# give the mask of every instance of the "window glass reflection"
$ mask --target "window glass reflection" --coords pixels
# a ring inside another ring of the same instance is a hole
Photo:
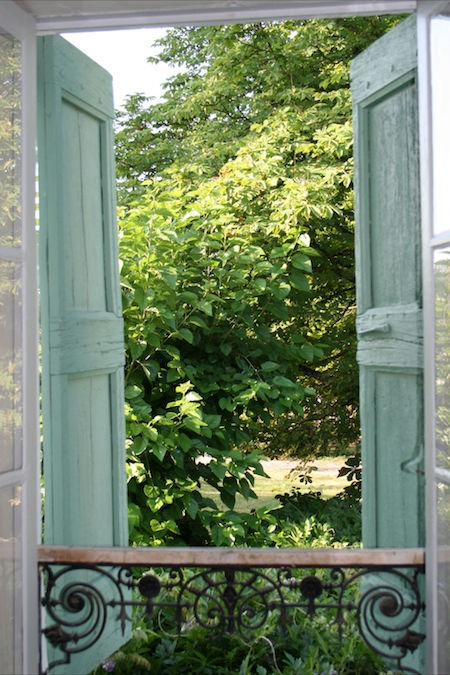
[[[439,467],[450,470],[450,345],[450,248],[435,251],[434,267],[435,277],[435,356],[436,436],[436,462]]]
[[[21,658],[22,630],[20,595],[21,540],[18,534],[21,530],[21,490],[17,487],[0,488],[0,582],[2,590],[0,608],[0,673],[18,673],[23,672]]]
[[[435,234],[450,230],[450,220],[448,206],[448,197],[450,189],[450,128],[448,122],[450,118],[450,89],[448,85],[450,57],[450,17],[442,15],[433,19],[431,27],[432,94],[433,150],[433,164],[434,218],[433,230]]]
[[[0,32],[0,246],[19,245],[21,238],[21,127],[21,44],[9,35]]]
[[[0,260],[0,428],[0,473],[17,469],[21,466],[22,415],[21,382],[21,297],[20,264]]]
[[[440,638],[438,646],[438,651],[439,673],[450,673],[450,599],[449,595],[450,585],[450,548],[448,545],[450,538],[450,485],[439,483],[437,487],[438,561],[438,612],[439,632]]]

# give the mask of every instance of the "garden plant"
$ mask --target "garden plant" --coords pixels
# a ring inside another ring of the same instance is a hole
[[[130,539],[135,546],[190,545],[277,547],[343,547],[360,545],[360,463],[358,455],[358,383],[354,323],[355,315],[352,124],[349,76],[350,60],[400,19],[387,17],[176,28],[160,40],[160,59],[181,69],[166,83],[164,100],[155,103],[136,93],[118,114],[117,159],[119,181],[120,256],[126,343],[126,404]],[[188,616],[180,633],[170,611],[159,610],[148,621],[137,612],[131,642],[95,671],[123,673],[280,674],[382,673],[384,666],[359,637],[355,620],[350,617],[345,640],[340,642],[333,614],[325,612],[313,619],[297,609],[285,631],[281,633],[274,613],[249,640],[226,635],[214,640]],[[278,495],[276,507],[253,508],[255,476],[264,474],[263,457],[307,457],[340,452],[349,457],[340,474],[348,476],[349,488],[327,500],[305,480],[288,492]],[[245,511],[234,508],[238,494],[250,502]],[[204,486],[215,489],[216,497],[205,496]]]

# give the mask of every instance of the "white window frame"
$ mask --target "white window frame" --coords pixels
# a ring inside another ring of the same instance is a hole
[[[426,444],[425,451],[427,476],[434,474],[433,430],[434,416],[434,369],[432,264],[430,251],[432,215],[432,163],[430,99],[430,54],[429,29],[431,17],[448,4],[446,0],[380,0],[373,1],[305,0],[294,3],[272,1],[227,3],[220,9],[205,1],[205,10],[189,10],[189,0],[183,10],[167,12],[164,1],[149,3],[149,11],[142,15],[89,17],[73,14],[69,17],[35,21],[11,0],[3,0],[0,4],[0,25],[24,42],[24,101],[23,171],[24,257],[24,360],[23,373],[24,395],[24,443],[25,455],[24,476],[28,489],[24,510],[28,515],[24,520],[24,556],[27,561],[27,572],[24,589],[24,616],[29,621],[24,634],[24,673],[36,673],[37,635],[36,545],[39,540],[40,517],[38,479],[39,471],[38,378],[37,264],[35,226],[35,190],[34,177],[35,155],[35,104],[36,98],[35,35],[73,30],[91,30],[150,26],[236,22],[274,18],[299,18],[341,16],[387,12],[412,11],[417,7],[419,44],[419,90],[423,247],[424,324],[428,328],[425,332],[425,422]],[[437,632],[436,601],[436,518],[433,480],[427,480],[427,606],[427,647],[428,653],[427,672],[436,672],[437,654]]]
[[[442,237],[434,237],[433,232],[434,205],[433,200],[433,134],[432,105],[431,19],[450,7],[450,0],[420,0],[418,4],[419,110],[420,139],[421,191],[421,205],[423,262],[424,348],[424,397],[425,443],[426,505],[426,569],[427,629],[427,672],[438,673],[438,644],[439,638],[438,611],[438,557],[437,532],[435,430],[435,357],[434,310],[435,296],[433,254],[445,238],[450,239],[448,233]]]
[[[39,393],[38,370],[37,254],[35,212],[35,118],[36,94],[36,48],[35,25],[31,17],[18,8],[15,3],[6,0],[0,3],[0,27],[22,43],[22,143],[21,147],[22,183],[22,244],[15,253],[17,259],[22,265],[22,392],[23,425],[22,430],[22,465],[20,469],[1,476],[0,487],[12,483],[22,486],[22,530],[21,534],[22,566],[21,598],[23,653],[23,670],[25,674],[37,673],[38,635],[37,629],[39,608],[37,601],[37,547],[40,535],[39,459]]]
[[[362,15],[405,13],[415,11],[418,0],[181,0],[148,0],[134,9],[125,9],[128,3],[118,0],[119,9],[112,11],[104,5],[103,13],[93,10],[90,15],[85,11],[74,11],[57,16],[57,8],[52,16],[37,18],[36,26],[39,34],[61,32],[128,28],[197,25],[201,24],[240,23],[255,21],[316,18],[347,17]],[[24,4],[32,5],[33,0],[24,0]],[[72,0],[76,6],[79,0]],[[94,5],[96,0],[88,0]],[[65,5],[70,4],[71,0],[66,1]]]

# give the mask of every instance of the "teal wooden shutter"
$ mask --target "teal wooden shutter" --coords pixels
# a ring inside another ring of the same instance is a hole
[[[40,229],[40,267],[42,346],[42,400],[45,495],[45,541],[50,544],[98,546],[128,545],[125,461],[123,376],[124,347],[118,267],[112,125],[113,114],[112,81],[108,73],[59,36],[39,38],[38,51],[39,116],[38,131]],[[57,672],[87,673],[123,641],[117,621],[111,627],[113,639],[100,641],[83,659],[72,657],[72,666]]]
[[[423,463],[424,434],[421,265],[421,231],[420,216],[416,17],[412,16],[400,24],[355,59],[352,65],[352,92],[354,107],[356,215],[357,322],[363,469],[363,544],[367,547],[408,547],[423,546],[425,529]],[[424,652],[422,648],[403,661],[417,672],[424,672]],[[423,617],[414,626],[415,632],[424,633]],[[383,584],[383,575],[372,577],[371,584]],[[407,605],[407,591],[403,588],[398,588]]]
[[[414,16],[402,23],[354,60],[352,67],[352,92],[354,104],[356,182],[357,259],[358,357],[360,368],[363,474],[363,542],[367,547],[411,547],[424,545],[422,333],[421,255],[417,94],[416,20]]]

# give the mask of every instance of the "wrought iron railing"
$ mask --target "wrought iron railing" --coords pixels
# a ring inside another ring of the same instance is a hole
[[[345,636],[346,617],[352,614],[356,617],[361,637],[398,672],[418,673],[415,669],[404,663],[408,654],[415,651],[424,640],[423,625],[424,602],[423,597],[424,549],[281,549],[161,548],[154,549],[39,547],[39,566],[41,581],[41,601],[46,617],[42,633],[58,655],[41,673],[51,673],[57,664],[70,663],[72,656],[91,648],[102,636],[109,621],[119,621],[123,632],[132,618],[133,608],[142,606],[150,615],[160,608],[171,606],[180,631],[188,615],[191,622],[208,630],[215,635],[230,633],[245,636],[261,629],[270,613],[277,612],[280,626],[286,626],[291,612],[299,608],[312,618],[323,609],[332,610],[336,627],[341,639]]]

